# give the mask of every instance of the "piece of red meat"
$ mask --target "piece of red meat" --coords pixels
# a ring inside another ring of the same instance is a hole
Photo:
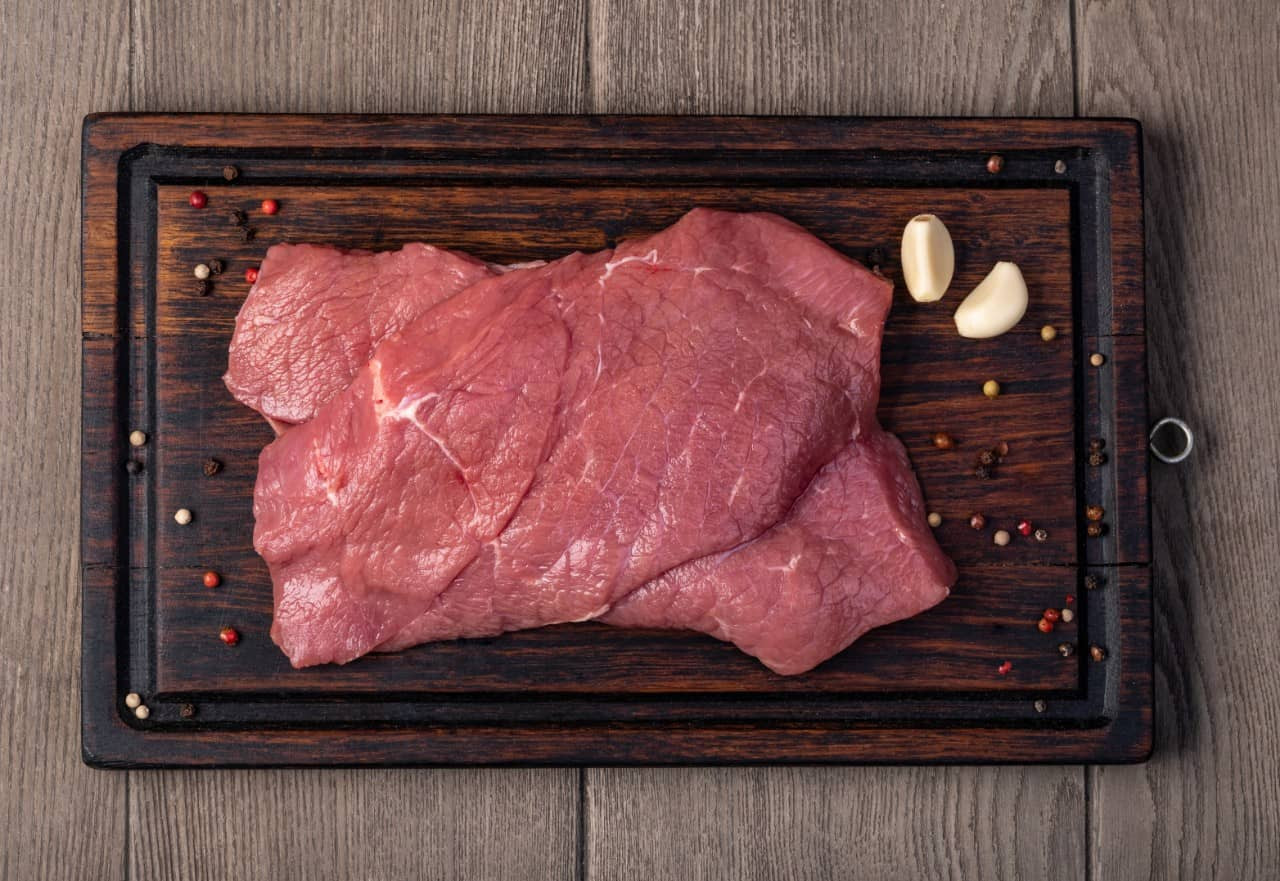
[[[477,284],[386,340],[347,392],[264,451],[256,499],[256,545],[271,566],[278,601],[273,636],[296,665],[349,660],[371,650],[598,617],[616,624],[692,627],[733,641],[781,673],[801,672],[840,650],[868,628],[916,613],[944,597],[956,574],[925,526],[918,488],[900,445],[877,426],[878,354],[890,286],[793,225],[773,216],[696,210],[666,231],[606,253],[572,257]]]

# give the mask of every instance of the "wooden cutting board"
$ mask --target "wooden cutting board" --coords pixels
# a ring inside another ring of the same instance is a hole
[[[85,120],[83,148],[83,749],[86,762],[107,767],[346,764],[902,762],[1111,762],[1142,760],[1151,750],[1152,686],[1140,127],[1132,121],[791,118],[100,115]],[[258,452],[273,436],[258,416],[231,399],[220,381],[235,316],[248,289],[244,274],[277,240],[387,249],[418,239],[502,263],[552,257],[660,230],[695,205],[779,212],[847,254],[878,266],[897,286],[884,344],[881,420],[907,444],[929,506],[944,517],[937,537],[961,569],[952,597],[923,616],[875,631],[812,673],[784,679],[726,644],[692,633],[619,630],[586,623],[449,643],[295,672],[270,641],[271,584],[252,546],[252,492]],[[896,261],[903,224],[922,211],[943,217],[957,246],[954,292],[941,304],[915,305],[905,293]],[[988,342],[959,339],[950,313],[998,259],[1018,262],[1032,291],[1028,315],[1012,333]],[[976,455],[1003,440],[1010,450],[989,480],[974,476]],[[1044,608],[1072,608],[1075,618],[1046,635],[1036,627]],[[226,267],[201,296],[192,267],[216,259]],[[1105,534],[1087,536],[1085,506],[1102,505]],[[127,692],[141,695],[150,717],[139,720],[124,702]],[[1015,531],[1023,518],[1048,533],[1043,542]],[[955,450],[937,450],[930,437],[941,430],[957,439]],[[1089,464],[1088,444],[1103,439],[1105,463]],[[243,635],[234,648],[218,640],[223,625]],[[991,378],[1005,390],[993,401],[980,388]],[[1014,533],[1007,548],[993,545],[995,528]],[[209,196],[203,210],[187,204],[195,188]],[[258,210],[268,196],[282,206],[274,217]],[[222,574],[221,587],[203,586],[206,569]],[[246,211],[252,239],[229,217]],[[972,512],[986,515],[984,531],[969,528]],[[174,522],[178,508],[194,512],[189,526]]]

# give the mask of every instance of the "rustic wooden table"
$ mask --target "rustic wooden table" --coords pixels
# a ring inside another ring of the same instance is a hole
[[[899,878],[1280,878],[1280,658],[1271,629],[1280,541],[1280,375],[1274,362],[1280,321],[1280,248],[1270,227],[1280,198],[1280,17],[1272,0],[1216,0],[1173,12],[1158,0],[1021,2],[698,0],[518,0],[400,4],[388,0],[168,3],[157,0],[0,0],[0,220],[8,259],[0,280],[0,807],[0,878]],[[1184,414],[1197,428],[1201,445],[1187,464],[1153,469],[1158,734],[1153,761],[1137,767],[179,772],[101,773],[80,764],[78,741],[79,133],[82,114],[105,110],[1125,115],[1145,122],[1151,414]]]

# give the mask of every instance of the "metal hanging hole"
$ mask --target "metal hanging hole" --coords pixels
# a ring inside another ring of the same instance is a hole
[[[1178,418],[1172,417],[1167,417],[1158,421],[1152,428],[1149,435],[1149,449],[1154,456],[1161,461],[1168,464],[1177,464],[1188,458],[1194,447],[1194,434],[1186,422]],[[1162,432],[1166,434],[1180,433],[1183,441],[1181,447],[1172,452],[1161,446],[1157,439]]]

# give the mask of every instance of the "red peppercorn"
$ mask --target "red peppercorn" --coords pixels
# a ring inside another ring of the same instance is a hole
[[[1061,617],[1058,609],[1048,608],[1043,611],[1043,618],[1051,622],[1057,622]]]
[[[207,203],[207,197],[205,193],[198,190],[191,192],[188,199],[190,207],[197,209],[203,209]]]
[[[1013,668],[1012,662],[1006,660],[997,668],[997,672],[1001,675],[1007,675]]]
[[[223,627],[219,633],[219,637],[223,642],[229,646],[234,646],[239,642],[240,636],[238,632],[233,627]]]
[[[273,199],[266,199],[261,204],[261,210],[264,214],[273,215],[279,211],[279,205],[277,201]]]
[[[998,173],[1004,168],[1004,158],[997,154],[989,157],[986,164],[987,170],[993,174]]]
[[[1070,605],[1074,603],[1075,599],[1074,595],[1068,594],[1065,598],[1065,604]]]
[[[250,284],[254,284],[258,280],[258,267],[250,267],[245,270],[245,280]]]
[[[1042,617],[1037,624],[1039,630],[1044,633],[1049,633],[1053,631],[1054,627],[1053,622],[1046,618]]]
[[[1020,534],[1024,536],[1029,536],[1032,532],[1033,528],[1032,524],[1029,520],[1023,519],[1017,525],[1017,529]]]
[[[217,588],[221,583],[221,578],[215,571],[209,570],[204,573],[203,578],[203,583],[206,588]]]

